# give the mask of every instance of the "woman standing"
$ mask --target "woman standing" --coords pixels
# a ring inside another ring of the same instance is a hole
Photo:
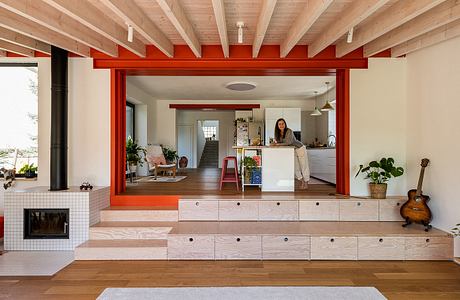
[[[310,174],[308,158],[306,148],[302,142],[298,141],[294,135],[293,131],[287,127],[286,121],[282,117],[276,121],[275,128],[275,137],[273,145],[277,145],[282,146],[282,145],[295,147],[295,176],[297,180],[301,181],[301,188],[305,190],[308,186],[308,182],[310,179]]]

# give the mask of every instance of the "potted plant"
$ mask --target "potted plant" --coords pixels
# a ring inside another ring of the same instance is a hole
[[[455,225],[456,227],[451,230],[452,234],[456,237],[460,237],[460,223]]]
[[[171,149],[166,147],[162,147],[163,154],[167,163],[170,164],[176,163],[176,162],[179,157],[177,153],[177,151]]]
[[[383,158],[379,161],[372,161],[365,167],[362,165],[360,165],[359,169],[355,177],[356,177],[361,173],[366,173],[366,179],[370,179],[371,181],[369,184],[372,199],[373,198],[378,199],[382,199],[386,198],[387,182],[393,177],[398,177],[404,174],[404,170],[402,167],[398,167],[394,166],[394,159],[390,157],[391,158]]]
[[[250,183],[251,178],[253,169],[257,167],[258,166],[257,162],[254,158],[247,156],[245,156],[242,163],[243,163],[243,166],[245,169],[244,173],[248,175],[246,176],[245,177],[245,183]]]
[[[131,172],[136,172],[137,168],[137,165],[143,166],[143,161],[142,161],[140,153],[146,154],[146,149],[142,147],[141,147],[130,137],[128,137],[126,145],[126,160],[128,165]]]
[[[26,164],[20,169],[18,173],[23,174],[24,174],[25,178],[34,178],[38,175],[36,173],[38,169],[38,168],[36,165],[35,167],[33,163],[31,164]]]

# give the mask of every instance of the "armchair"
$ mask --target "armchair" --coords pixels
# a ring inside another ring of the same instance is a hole
[[[177,163],[172,163],[168,164],[164,156],[162,147],[159,145],[147,145],[145,160],[147,161],[149,169],[149,173],[153,173],[156,181],[159,172],[171,171],[174,179],[176,177]]]

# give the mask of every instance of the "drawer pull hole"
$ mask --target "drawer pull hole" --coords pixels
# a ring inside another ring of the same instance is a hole
[[[383,239],[381,238],[380,237],[379,242],[383,242]]]
[[[240,206],[240,202],[237,202],[237,206]]]
[[[334,242],[335,241],[333,237],[331,240],[330,238],[330,242]]]
[[[277,205],[280,206],[280,202],[277,202]]]
[[[427,244],[429,241],[430,243],[430,239],[426,239]]]
[[[400,204],[401,203],[397,202],[397,206],[400,206]]]
[[[199,206],[199,202],[196,202],[195,205],[198,206]]]
[[[189,238],[189,241],[192,242],[195,240],[193,238]]]
[[[361,206],[361,202],[359,202],[358,201],[357,206]]]
[[[286,242],[289,240],[286,236],[284,239],[285,243]]]
[[[319,206],[320,203],[318,202],[316,202],[316,206]]]
[[[239,242],[242,240],[239,238],[237,238],[236,241]]]

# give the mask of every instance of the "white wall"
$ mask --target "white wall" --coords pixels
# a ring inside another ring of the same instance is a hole
[[[329,133],[328,126],[328,112],[322,112],[322,115],[318,116],[314,116],[316,125],[316,137],[320,143],[328,143],[328,137]],[[316,102],[316,106],[319,110],[325,105],[327,101],[333,101],[336,97],[336,87],[330,89],[327,94],[323,94],[319,96]],[[334,107],[336,105],[332,104]]]
[[[69,58],[69,92],[68,96],[69,108],[69,137],[68,144],[69,174],[69,185],[80,185],[83,180],[89,180],[92,185],[108,186],[110,182],[110,72],[106,70],[93,70],[92,59],[76,58]],[[17,180],[13,190],[21,189],[36,186],[49,186],[50,125],[51,87],[51,73],[50,66],[52,61],[48,58],[2,58],[0,62],[38,62],[38,159],[39,169],[37,181],[25,181]],[[3,187],[0,191],[0,211],[3,209]]]
[[[406,144],[407,140],[406,115],[406,59],[375,58],[369,60],[369,68],[365,70],[350,70],[350,77],[350,191],[351,195],[360,196],[369,195],[367,180],[364,180],[362,174],[358,178],[354,178],[360,164],[364,164],[382,157],[394,157],[397,166],[402,166],[406,171]],[[406,184],[406,174],[400,177],[391,179],[388,186],[388,195],[405,195],[407,191]]]
[[[415,52],[407,56],[407,81],[408,103],[407,119],[408,123],[407,137],[408,167],[408,188],[415,188],[417,184],[421,159],[425,157],[430,159],[430,163],[425,172],[425,178],[423,186],[423,192],[431,197],[429,204],[434,216],[432,224],[437,227],[449,231],[455,224],[460,223],[460,203],[457,186],[459,182],[460,158],[459,160],[460,146],[459,132],[460,128],[458,120],[460,113],[460,37]],[[457,237],[455,250],[456,256],[460,258],[460,241]]]

